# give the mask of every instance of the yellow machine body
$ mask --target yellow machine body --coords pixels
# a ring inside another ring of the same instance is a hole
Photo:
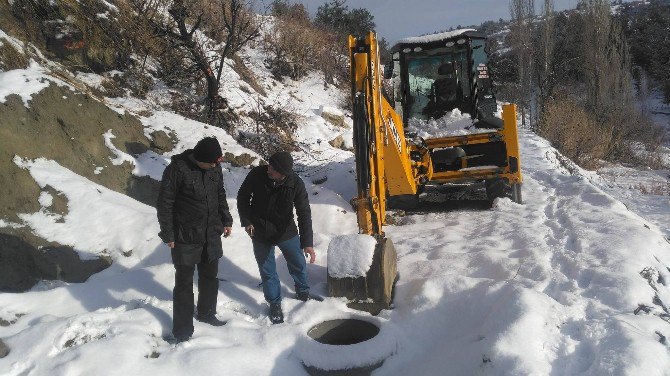
[[[496,181],[520,188],[522,180],[520,164],[516,114],[516,106],[512,104],[503,106],[503,128],[493,132],[420,140],[408,140],[404,127],[406,123],[382,94],[382,75],[376,36],[372,31],[364,38],[349,37],[349,44],[351,67],[351,93],[353,101],[354,143],[356,171],[357,196],[351,200],[357,214],[359,233],[377,237],[378,245],[370,274],[362,281],[346,281],[329,278],[329,293],[334,296],[356,297],[360,301],[366,301],[379,309],[390,306],[392,285],[396,275],[396,253],[392,243],[385,236],[383,229],[386,217],[388,197],[404,195],[417,195],[422,187],[430,183],[459,183],[485,180]],[[478,157],[477,150],[484,149],[493,144],[498,152],[495,156],[498,166],[469,166],[469,161]],[[458,148],[466,154],[458,159],[458,166],[446,172],[433,157],[446,150],[450,153]],[[371,294],[372,289],[380,292]]]

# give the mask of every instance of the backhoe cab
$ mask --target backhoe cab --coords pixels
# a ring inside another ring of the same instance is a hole
[[[410,119],[426,120],[431,118],[439,119],[447,113],[456,109],[476,120],[475,127],[482,128],[502,128],[503,122],[495,116],[497,105],[488,66],[488,57],[486,51],[486,37],[483,33],[470,29],[465,29],[425,36],[401,39],[391,50],[391,59],[384,69],[384,79],[393,79],[392,93],[390,101],[396,112],[402,116],[406,128]]]

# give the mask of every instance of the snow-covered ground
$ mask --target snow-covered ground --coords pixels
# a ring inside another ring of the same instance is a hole
[[[407,215],[385,230],[396,246],[400,276],[393,308],[374,318],[346,307],[346,301],[333,298],[305,303],[292,299],[292,283],[284,262],[278,261],[286,323],[270,326],[250,241],[240,227],[235,227],[232,236],[223,240],[224,254],[219,267],[220,284],[218,314],[229,323],[217,328],[196,322],[194,339],[175,346],[161,339],[171,330],[173,273],[168,247],[159,241],[155,209],[90,181],[49,160],[15,158],[15,163],[28,170],[40,186],[48,185],[68,197],[69,211],[63,217],[48,213],[49,197],[39,196],[43,209],[36,213],[22,213],[22,225],[0,220],[0,226],[28,225],[36,234],[83,251],[81,256],[110,255],[114,265],[81,284],[43,283],[22,294],[0,293],[0,318],[14,324],[0,327],[0,337],[12,351],[0,361],[0,375],[142,375],[146,374],[305,375],[301,360],[326,365],[332,353],[315,351],[305,334],[311,326],[325,320],[352,316],[374,321],[382,328],[379,338],[350,350],[351,364],[375,358],[380,351],[392,353],[375,375],[641,374],[648,375],[670,374],[670,253],[668,201],[622,202],[618,187],[608,188],[606,181],[567,162],[547,141],[524,129],[520,135],[524,179],[523,206],[501,198],[491,210],[465,209]],[[328,146],[328,140],[346,132],[321,116],[325,108],[338,107],[337,93],[313,76],[301,82],[273,83],[261,64],[252,67],[269,93],[262,101],[289,103],[303,118],[297,135],[302,149],[295,153],[297,167],[306,182],[313,213],[317,262],[308,266],[313,293],[326,295],[327,245],[335,236],[357,233],[356,218],[348,202],[354,193],[353,154]],[[215,135],[229,152],[256,154],[240,146],[224,131],[156,109],[156,104],[127,100],[108,101],[119,111],[152,110],[152,114],[141,119],[148,132],[161,128],[175,133],[179,142],[169,155],[144,154],[137,158],[115,150],[116,161],[135,164],[135,174],[157,177],[171,155],[191,146],[201,137]],[[223,165],[229,207],[236,208],[235,195],[248,169]],[[241,109],[250,103],[236,84],[225,87],[227,97]],[[0,93],[22,91],[26,104],[39,87],[28,92],[0,79]],[[113,148],[114,138],[100,134]],[[440,130],[425,128],[426,136]],[[240,224],[236,211],[232,210],[235,223]]]

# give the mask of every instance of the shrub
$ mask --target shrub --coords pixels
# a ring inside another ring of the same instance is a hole
[[[581,166],[587,169],[597,168],[600,160],[655,167],[659,165],[659,159],[657,151],[663,142],[665,133],[662,128],[654,124],[652,120],[632,105],[622,104],[607,115],[598,116],[586,105],[576,100],[568,94],[562,93],[556,98],[548,102],[545,110],[540,117],[539,133],[550,141],[554,147]]]
[[[599,161],[605,158],[608,152],[607,147],[610,143],[612,138],[612,130],[600,125],[594,116],[586,110],[584,106],[568,98],[561,98],[548,103],[540,122],[540,134],[547,139],[563,154],[584,168],[591,169],[598,167]]]
[[[268,63],[272,72],[277,78],[284,77],[289,77],[293,79],[298,79],[305,76],[313,66],[313,61],[315,53],[319,50],[319,36],[315,29],[306,21],[299,19],[295,20],[289,17],[277,19],[273,27],[273,31],[265,35],[263,47],[270,56]]]
[[[287,77],[298,79],[303,77],[311,71],[321,71],[324,76],[324,84],[334,84],[339,85],[348,82],[349,71],[348,66],[348,54],[346,41],[342,37],[323,27],[319,27],[311,23],[304,7],[295,4],[286,10],[283,5],[275,10],[275,22],[271,33],[266,34],[263,43],[263,47],[270,57],[267,62],[276,78]]]
[[[266,158],[275,152],[284,150],[289,151],[295,150],[294,133],[298,126],[298,119],[294,110],[284,105],[277,103],[270,105],[264,105],[258,101],[257,109],[251,111],[248,115],[254,123],[251,125],[255,133],[247,132],[240,135],[239,141],[242,145],[250,148]]]

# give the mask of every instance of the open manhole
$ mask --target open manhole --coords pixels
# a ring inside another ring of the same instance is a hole
[[[380,327],[372,322],[356,319],[334,319],[319,323],[308,330],[307,336],[320,344],[312,349],[318,357],[325,357],[332,361],[341,362],[339,366],[330,363],[327,367],[320,367],[311,362],[303,362],[305,368],[310,375],[315,376],[368,376],[376,369],[382,366],[385,359],[390,355],[388,350],[381,348],[375,342],[379,339]],[[355,361],[351,355],[367,352],[374,354],[365,362]],[[361,343],[366,341],[371,341],[365,345]],[[374,353],[381,351],[378,355]],[[354,367],[353,363],[358,363]]]
[[[352,345],[372,339],[379,333],[380,329],[372,323],[365,321],[354,319],[337,319],[323,322],[312,327],[308,332],[308,336],[320,343],[330,345]]]

